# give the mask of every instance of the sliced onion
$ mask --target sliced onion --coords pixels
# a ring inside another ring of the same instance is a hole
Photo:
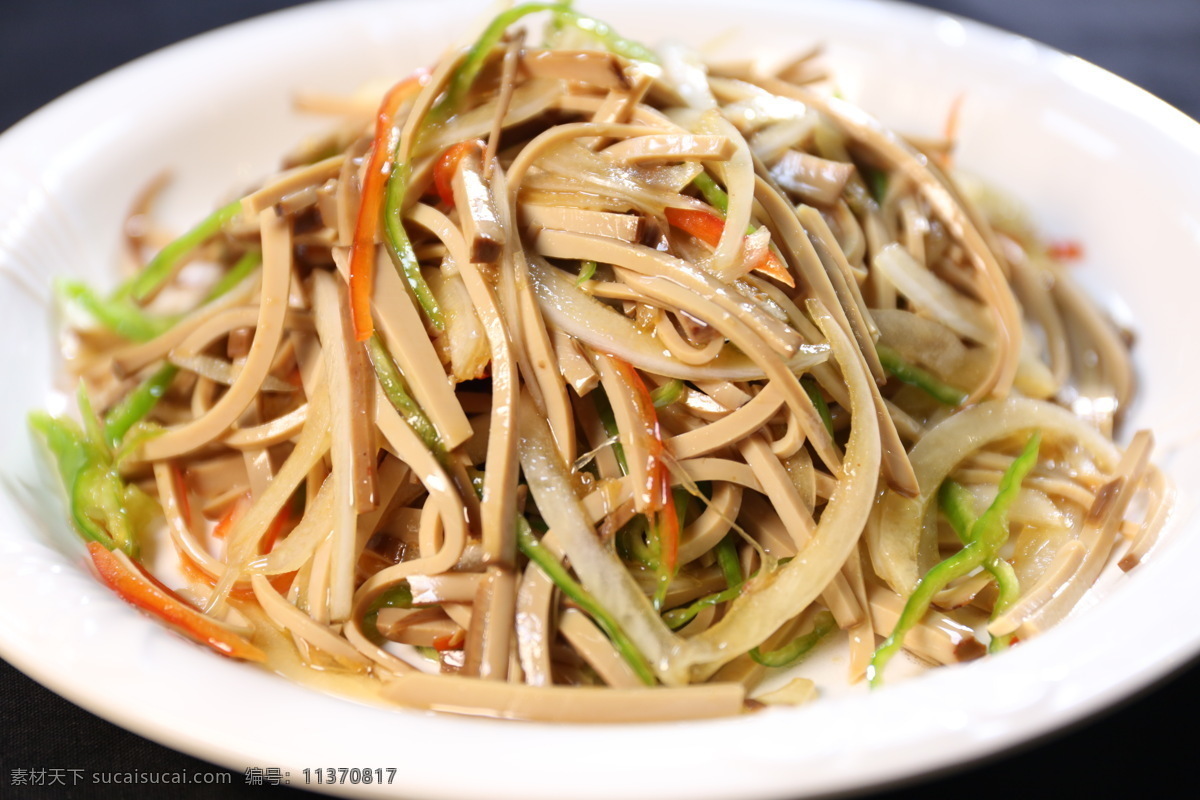
[[[530,258],[529,267],[540,307],[548,322],[576,338],[602,351],[612,354],[647,372],[683,380],[723,380],[738,381],[761,380],[766,377],[762,369],[734,348],[725,347],[717,357],[702,367],[691,366],[676,358],[652,335],[642,331],[630,320],[578,288],[571,276],[539,259]],[[793,372],[804,371],[828,359],[829,346],[802,344],[787,364]]]
[[[868,530],[868,545],[875,572],[900,595],[908,595],[936,556],[936,520],[934,500],[943,481],[964,458],[987,444],[1025,430],[1040,429],[1045,437],[1062,439],[1077,444],[1092,456],[1101,470],[1111,471],[1118,462],[1119,454],[1115,446],[1098,431],[1065,409],[1047,402],[1014,396],[1002,400],[988,401],[951,416],[928,430],[908,454],[922,493],[911,500],[888,490],[881,502],[881,524]]]
[[[844,477],[837,485],[807,546],[790,563],[775,571],[764,570],[759,579],[751,581],[726,615],[712,627],[685,642],[670,664],[670,677],[679,681],[688,676],[698,679],[709,677],[730,660],[756,646],[818,597],[853,552],[873,505],[882,457],[879,428],[870,387],[870,378],[864,370],[855,345],[818,301],[809,299],[807,309],[831,345],[835,359],[848,384],[852,424],[843,465]]]

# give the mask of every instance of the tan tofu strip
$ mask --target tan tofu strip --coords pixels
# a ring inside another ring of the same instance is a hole
[[[408,674],[384,686],[383,697],[407,707],[476,716],[555,722],[632,722],[695,719],[737,715],[743,710],[744,688],[740,684],[722,683],[667,689],[648,688],[630,689],[555,686],[539,687],[441,675]]]
[[[682,134],[653,134],[623,139],[602,151],[624,165],[644,165],[670,163],[681,161],[727,161],[735,151],[734,143],[728,137],[712,135]]]

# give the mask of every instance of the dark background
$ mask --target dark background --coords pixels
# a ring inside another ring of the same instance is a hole
[[[1194,725],[1200,706],[1200,668],[1194,665],[1124,706],[1050,739],[957,772],[877,794],[879,800],[943,797],[1106,797],[1128,792],[1150,797],[1194,791],[1198,738]],[[150,51],[230,22],[296,4],[287,0],[204,0],[195,3],[164,0],[0,0],[0,131],[88,79]],[[956,13],[1037,39],[1096,63],[1140,85],[1197,118],[1200,111],[1200,0],[930,0],[921,4]],[[36,798],[242,798],[300,796],[294,789],[247,785],[243,774],[234,774],[229,785],[218,787],[56,787],[39,790],[11,786],[13,769],[77,768],[86,771],[209,771],[216,767],[157,745],[95,717],[51,693],[0,660],[0,798]]]

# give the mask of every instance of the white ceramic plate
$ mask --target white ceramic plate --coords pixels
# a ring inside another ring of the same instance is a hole
[[[996,659],[945,669],[877,691],[728,720],[640,726],[552,726],[482,721],[372,707],[310,691],[193,646],[123,604],[88,574],[48,472],[36,456],[23,421],[27,410],[63,402],[53,391],[57,360],[49,284],[58,274],[111,283],[120,217],[135,191],[164,167],[176,175],[167,198],[167,221],[181,225],[198,218],[223,196],[269,171],[282,151],[323,123],[293,116],[288,99],[298,89],[347,91],[366,78],[400,75],[435,58],[481,12],[482,2],[362,2],[311,5],[224,29],[139,60],[69,94],[0,137],[0,332],[6,345],[0,401],[0,608],[0,654],[47,686],[114,722],[176,748],[233,768],[281,766],[299,783],[305,766],[397,767],[397,782],[342,790],[423,798],[767,798],[859,789],[967,761],[1048,732],[1122,699],[1186,661],[1200,649],[1200,631],[1181,629],[1163,610],[1192,604],[1192,564],[1200,562],[1193,495],[1200,486],[1200,432],[1188,400],[1198,394],[1194,352],[1173,337],[1200,285],[1195,265],[1200,235],[1200,126],[1111,74],[1020,38],[915,8],[860,0],[721,0],[580,2],[631,36],[655,42],[660,31],[734,55],[780,56],[825,41],[847,95],[903,131],[936,133],[953,99],[964,91],[960,163],[1026,201],[1046,234],[1086,241],[1085,279],[1117,314],[1134,321],[1140,339],[1136,357],[1145,388],[1131,426],[1152,423],[1160,438],[1158,457],[1184,491],[1175,519],[1151,558],[1129,575],[1111,573],[1080,611],[1051,633]],[[694,760],[697,742],[721,742],[722,756],[699,770],[661,768]],[[539,754],[536,780],[515,765],[527,754]],[[739,28],[747,19],[771,19],[770,25]]]

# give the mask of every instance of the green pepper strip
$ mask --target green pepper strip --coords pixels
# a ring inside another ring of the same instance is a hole
[[[939,505],[955,532],[965,544],[969,543],[972,530],[976,521],[969,492],[960,483],[947,479],[938,490]],[[991,615],[993,620],[1011,605],[1019,595],[1019,582],[1012,565],[1002,558],[995,556],[986,561],[983,567],[997,580],[998,596]],[[1006,649],[1010,644],[1013,637],[1009,635],[993,637],[989,644],[989,652],[996,652]]]
[[[176,376],[178,369],[174,364],[165,363],[108,412],[105,418],[103,438],[111,448],[117,449],[128,431],[138,422],[145,418],[165,393]]]
[[[820,640],[836,628],[835,619],[829,611],[822,611],[815,618],[814,627],[809,633],[798,636],[789,643],[778,649],[765,652],[756,647],[749,651],[749,655],[756,663],[768,667],[788,667],[809,653]]]
[[[387,245],[400,274],[404,278],[427,318],[437,331],[445,330],[444,315],[436,298],[421,273],[415,251],[403,225],[403,208],[409,180],[410,164],[401,161],[396,153],[392,158],[394,165],[387,181],[383,213]],[[561,10],[566,7],[559,3],[530,3],[509,9],[496,17],[470,49],[465,58],[452,75],[446,92],[421,122],[416,134],[419,139],[428,126],[440,124],[456,110],[481,70],[487,57],[498,43],[509,26],[530,13],[548,10]]]
[[[728,195],[707,172],[702,171],[696,177],[693,182],[706,201],[724,215],[728,214]]]
[[[918,623],[928,610],[934,596],[952,581],[964,576],[994,558],[1009,535],[1008,510],[1019,494],[1021,483],[1036,463],[1040,444],[1040,432],[1035,432],[1022,452],[1001,477],[997,497],[980,518],[972,525],[968,543],[958,552],[936,565],[920,580],[905,606],[891,634],[874,653],[868,671],[868,677],[872,688],[881,685],[883,668],[901,647],[905,635]]]
[[[67,493],[72,518],[76,528],[85,538],[99,543],[107,549],[119,548],[132,557],[136,556],[137,548],[130,516],[150,509],[152,502],[135,487],[126,485],[114,466],[110,455],[103,443],[91,440],[77,423],[69,419],[57,419],[39,410],[29,415],[29,424],[44,440],[55,462]]]
[[[590,35],[603,44],[608,51],[628,59],[658,64],[659,62],[657,55],[647,47],[635,41],[622,37],[608,24],[594,18],[569,10],[569,4],[559,4],[560,11],[555,14],[555,22],[560,28],[564,23],[569,24]]]
[[[249,276],[262,263],[262,256],[261,251],[255,249],[247,252],[217,281],[202,301],[201,305],[207,304],[219,298],[233,289]]]
[[[715,549],[716,558],[726,580],[728,589],[740,589],[744,582],[738,557],[734,535],[728,533],[718,544]]]
[[[593,393],[594,403],[599,417],[609,439],[620,436],[612,407],[605,393],[602,391]],[[623,447],[619,442],[614,442],[612,446],[614,454],[623,473],[627,475],[629,472],[628,465]]]
[[[373,334],[367,343],[367,352],[383,391],[395,409],[436,457],[444,463],[447,459],[447,451],[436,429],[421,407],[412,397],[403,377],[378,334]]]
[[[816,380],[810,375],[804,375],[800,380],[801,385],[809,397],[831,437],[835,435],[833,421],[829,407],[822,393]]]
[[[647,685],[655,685],[654,674],[645,658],[626,634],[615,618],[588,592],[570,576],[567,570],[550,551],[543,546],[524,517],[517,516],[517,533],[519,549],[544,572],[559,589],[582,610],[591,616],[612,642],[618,652],[630,666],[638,677]]]
[[[887,194],[889,181],[889,177],[887,171],[872,167],[860,167],[870,192],[873,198],[877,203],[882,204]]]
[[[111,298],[103,298],[81,281],[63,280],[58,283],[58,291],[66,300],[76,303],[102,325],[129,340],[142,342],[153,339],[170,329],[179,321],[181,315],[156,316],[148,313],[129,298],[126,286],[117,290]],[[255,249],[244,255],[214,286],[199,305],[204,305],[217,299],[235,287],[251,273],[261,262],[261,253]]]
[[[175,324],[178,316],[157,317],[146,312],[119,292],[111,298],[106,299],[101,297],[89,287],[79,281],[63,280],[58,283],[58,291],[64,298],[77,304],[102,325],[129,340],[143,342],[157,337]]]
[[[651,391],[651,396],[652,402],[655,408],[662,408],[670,405],[678,401],[684,390],[684,383],[680,380],[676,379],[672,379]]]
[[[744,582],[733,536],[731,533],[721,540],[715,548],[716,557],[727,583],[727,589],[703,597],[686,606],[672,609],[663,615],[664,622],[673,630],[677,630],[687,624],[704,608],[733,600],[739,595]]]
[[[740,587],[735,588],[731,587],[716,593],[710,594],[700,598],[689,605],[672,609],[663,614],[663,621],[673,630],[677,630],[690,622],[704,608],[733,600],[740,594]]]
[[[964,392],[942,381],[927,371],[908,362],[895,350],[889,346],[876,343],[876,349],[882,365],[887,372],[902,382],[916,387],[924,391],[940,402],[952,406],[960,406],[969,396]]]
[[[508,27],[527,15],[542,11],[568,12],[569,3],[558,2],[552,3],[534,2],[516,6],[502,12],[495,17],[468,51],[463,61],[456,69],[450,80],[446,93],[432,110],[433,119],[439,122],[455,110],[471,87],[491,52],[499,43]]]
[[[216,210],[191,229],[161,249],[141,272],[116,291],[115,298],[131,298],[140,302],[160,287],[174,272],[179,263],[195,249],[217,234],[227,224],[242,212],[242,200],[238,199]]]
[[[580,272],[575,284],[577,288],[593,278],[598,268],[597,262],[592,260],[586,260],[581,262],[581,267]]]
[[[387,244],[400,275],[405,279],[424,313],[434,328],[439,332],[445,329],[444,316],[437,300],[421,273],[417,256],[403,224],[403,206],[409,178],[409,164],[397,162],[387,180],[384,208],[384,219]]]

